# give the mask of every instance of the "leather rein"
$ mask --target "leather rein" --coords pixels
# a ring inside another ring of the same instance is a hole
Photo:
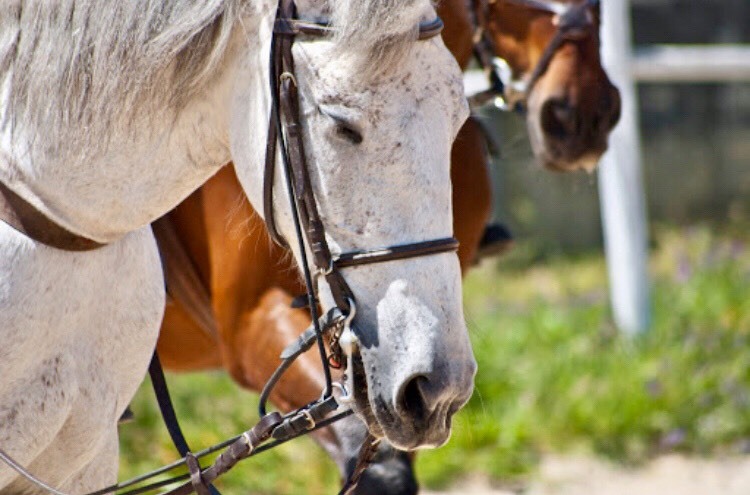
[[[599,7],[601,0],[580,0],[574,3],[568,3],[546,0],[470,0],[469,8],[474,24],[474,57],[489,79],[490,88],[468,98],[472,107],[478,107],[491,100],[499,109],[523,112],[525,102],[542,76],[546,73],[552,60],[556,53],[564,43],[579,41],[590,36],[598,36],[598,27],[595,12]],[[526,80],[514,79],[513,71],[507,62],[497,57],[494,43],[489,32],[488,21],[491,5],[497,2],[504,2],[524,7],[531,10],[552,15],[556,32],[543,51],[541,56]]]
[[[297,35],[320,37],[329,35],[332,30],[328,22],[310,22],[297,19],[293,0],[280,0],[276,16],[271,44],[270,84],[272,97],[264,176],[264,214],[271,237],[282,246],[289,246],[275,227],[273,193],[277,155],[281,155],[285,185],[290,203],[307,291],[307,305],[312,318],[312,325],[280,354],[281,363],[262,391],[259,409],[261,418],[254,427],[224,442],[195,453],[191,453],[177,422],[158,357],[154,356],[149,369],[162,413],[173,441],[182,458],[150,473],[91,492],[86,495],[105,495],[128,489],[118,495],[133,495],[155,491],[180,481],[185,482],[163,495],[218,495],[211,483],[242,460],[315,430],[322,428],[353,413],[350,404],[353,384],[352,355],[356,351],[357,339],[352,327],[356,313],[355,298],[341,271],[345,268],[456,251],[459,242],[451,237],[375,249],[353,251],[335,255],[330,250],[310,179],[304,146],[292,46]],[[326,376],[326,387],[320,399],[290,413],[266,412],[266,402],[277,381],[296,358],[317,343]],[[96,249],[103,244],[70,232],[56,224],[14,193],[4,184],[0,183],[0,219],[36,241],[64,250],[77,251]],[[375,452],[379,441],[369,434],[364,442],[355,468],[339,494],[350,494]],[[40,480],[0,449],[0,460],[39,488],[56,495],[67,495]],[[325,278],[336,305],[323,316],[318,315],[317,277]],[[419,24],[418,41],[440,35],[444,24],[440,18]],[[330,367],[342,367],[346,358],[348,366],[347,383],[332,383]],[[146,481],[186,465],[190,473],[143,485]],[[208,468],[201,468],[199,459],[224,449]],[[323,336],[331,331],[331,355],[327,354]],[[337,400],[332,393],[335,387],[342,391]],[[315,269],[314,275],[308,260],[308,249]]]

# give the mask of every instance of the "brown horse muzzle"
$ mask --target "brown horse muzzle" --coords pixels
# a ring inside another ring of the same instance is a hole
[[[619,90],[603,75],[606,80],[604,87],[596,87],[576,98],[568,94],[548,98],[540,105],[537,116],[543,150],[535,150],[548,169],[559,171],[566,171],[581,168],[593,168],[599,157],[606,151],[609,133],[619,121],[621,109],[621,100]]]

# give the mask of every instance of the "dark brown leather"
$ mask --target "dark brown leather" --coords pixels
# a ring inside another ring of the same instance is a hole
[[[152,229],[157,242],[162,262],[168,296],[174,299],[189,315],[193,321],[197,323],[202,332],[211,340],[218,342],[218,331],[211,300],[210,291],[200,276],[198,270],[179,237],[170,216],[166,215],[152,223]]]
[[[106,245],[71,232],[52,221],[33,206],[10,189],[4,183],[0,182],[0,219],[19,232],[36,241],[54,248],[69,251],[87,251],[99,248]]]
[[[365,470],[368,468],[377,452],[380,441],[381,440],[368,433],[360,449],[355,467],[351,474],[349,476],[339,493],[339,495],[349,495],[353,492]]]
[[[282,417],[277,411],[265,416],[251,429],[246,432],[226,448],[224,452],[218,456],[212,465],[200,473],[201,483],[209,484],[228,471],[241,460],[251,455],[260,444],[269,438],[274,428],[282,422]],[[195,491],[195,487],[191,481],[165,493],[164,495],[187,495]]]
[[[197,458],[190,452],[187,452],[185,456],[185,461],[190,474],[190,480],[193,488],[198,495],[211,495],[209,487],[202,478],[200,465]]]
[[[358,251],[344,253],[334,260],[334,266],[338,268],[342,268],[354,266],[406,259],[416,257],[432,255],[447,252],[453,252],[457,250],[459,246],[458,239],[452,238],[440,239],[405,245],[399,245],[378,250]]]

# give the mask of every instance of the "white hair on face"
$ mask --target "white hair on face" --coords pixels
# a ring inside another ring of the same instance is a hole
[[[332,23],[335,28],[334,42],[338,45],[340,50],[356,55],[365,68],[386,68],[392,66],[413,46],[418,34],[420,17],[431,4],[430,0],[333,0],[333,8]]]

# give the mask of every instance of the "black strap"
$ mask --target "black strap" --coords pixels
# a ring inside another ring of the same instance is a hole
[[[180,455],[186,458],[186,462],[191,472],[191,477],[193,481],[200,480],[200,466],[197,460],[191,452],[190,448],[179,424],[170,395],[161,363],[158,356],[158,352],[154,352],[149,368],[149,374],[151,378],[152,385],[163,420],[175,447]],[[221,495],[219,491],[211,484],[207,484],[207,490],[210,495]],[[191,461],[197,466],[198,478],[195,477],[195,467],[191,465]],[[196,490],[202,490],[196,486]]]
[[[342,268],[368,264],[372,264],[438,254],[448,252],[455,252],[459,246],[459,242],[453,237],[400,245],[397,245],[385,248],[372,250],[353,251],[341,254],[334,261],[334,266],[338,268]]]

